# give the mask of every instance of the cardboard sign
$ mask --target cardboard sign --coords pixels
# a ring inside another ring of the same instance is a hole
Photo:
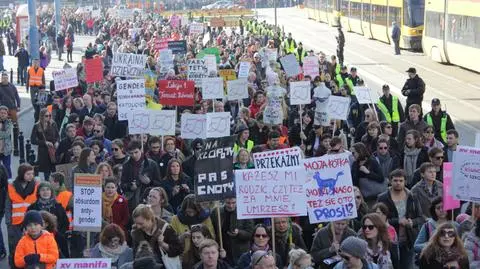
[[[220,99],[224,97],[224,94],[223,79],[219,77],[215,77],[211,78],[210,77],[206,78],[202,78],[202,98],[205,99]]]
[[[234,193],[234,189],[233,166],[232,167],[234,153],[233,149],[235,137],[225,137],[221,138],[211,138],[207,139],[203,148],[199,154],[195,163],[195,178],[194,176],[195,193],[197,201],[222,201],[228,196],[232,197]]]
[[[221,63],[220,62],[220,52],[219,48],[213,47],[208,47],[199,52],[196,56],[197,59],[201,59],[206,55],[215,55],[217,64]]]
[[[236,80],[237,79],[235,70],[233,69],[222,69],[218,71],[219,76],[223,78],[225,80],[223,81],[227,81]]]
[[[208,77],[208,69],[206,65],[206,61],[203,59],[189,59],[188,62],[188,80],[191,80],[195,82],[195,87],[201,87],[202,83],[202,79]]]
[[[195,86],[193,81],[177,80],[159,80],[159,103],[163,105],[180,106],[194,106],[194,90]]]
[[[98,82],[103,80],[103,61],[101,57],[97,57],[97,58],[90,59],[86,59],[85,62],[85,79],[87,83],[91,83]]]
[[[349,157],[347,153],[341,153],[343,154],[326,155],[316,158],[303,159],[303,165],[307,173],[306,191],[309,219],[311,224],[316,223],[356,218],[357,214],[355,203],[355,197],[350,170]]]
[[[73,209],[75,213],[73,217],[73,227],[74,231],[83,231],[100,232],[102,225],[102,176],[94,174],[75,174],[74,183],[74,190],[75,196],[73,200]]]
[[[68,69],[64,69],[57,71],[52,71],[52,75],[54,82],[55,87],[55,91],[58,91],[67,89],[72,88],[78,86],[78,81],[77,72],[76,68],[66,68]],[[103,76],[103,71],[102,74]]]
[[[350,97],[346,97],[334,96],[333,95],[329,97],[328,109],[328,113],[329,119],[346,120],[347,120],[350,104]]]
[[[174,55],[181,54],[186,54],[187,50],[186,40],[180,40],[178,41],[169,41],[168,44],[168,49],[170,49]]]
[[[157,77],[156,73],[149,69],[145,70],[144,78],[145,80],[145,96],[153,100],[155,97],[155,91],[157,87],[156,84],[157,81]]]
[[[449,162],[444,162],[443,165],[443,210],[446,211],[451,209],[455,209],[460,207],[460,201],[454,198],[451,193],[451,187],[453,175],[453,163]]]
[[[157,51],[165,49],[168,49],[168,42],[171,41],[169,38],[156,38],[154,42],[154,49]]]
[[[111,263],[112,263],[110,258],[78,258],[76,259],[58,259],[56,263],[56,269],[69,269],[82,268],[105,269],[111,269]]]
[[[189,29],[189,35],[203,34],[204,28],[203,23],[200,23],[194,22],[190,24]]]
[[[314,89],[313,100],[314,98],[315,104],[314,125],[329,126],[330,124],[328,107],[329,103],[329,99],[331,95],[331,91],[327,86],[326,88],[325,83],[321,82],[319,86]]]
[[[251,64],[250,62],[242,61],[241,60],[239,67],[238,78],[248,78],[250,68]]]
[[[145,79],[137,79],[135,80],[123,80],[117,81],[117,95],[118,117],[119,120],[128,120],[128,116],[131,112],[135,110],[140,111],[145,109]]]
[[[215,18],[211,18],[209,22],[210,23],[210,27],[224,27],[225,25],[225,20],[223,18],[213,17]]]
[[[209,138],[214,138],[230,136],[230,122],[231,116],[229,112],[216,112],[212,113],[207,113],[206,129],[206,136]]]
[[[122,19],[124,20],[133,19],[133,10],[125,8],[123,9],[117,9],[117,17]]]
[[[172,15],[170,19],[170,25],[172,28],[176,28],[180,26],[180,22],[181,18],[180,17],[176,15]]]
[[[355,95],[357,99],[359,104],[375,104],[379,101],[379,97],[378,93],[367,87],[363,86],[355,86],[354,89]]]
[[[182,114],[181,119],[181,137],[184,139],[194,139],[199,138],[206,139],[206,114]]]
[[[280,58],[280,61],[285,72],[288,78],[289,77],[294,77],[301,73],[300,65],[299,64],[295,56],[296,55],[290,54]]]
[[[170,135],[175,135],[176,119],[176,110],[147,110],[150,115],[150,124],[149,133],[153,135],[163,135],[161,136]]]
[[[301,165],[301,160],[303,159],[302,150],[298,147],[289,148],[255,153],[253,155],[254,164],[255,168],[262,169],[279,168],[297,166]]]
[[[248,84],[247,80],[241,79],[237,79],[239,80],[235,80],[227,81],[227,99],[230,100],[242,100],[246,98],[248,98]]]
[[[148,111],[144,109],[137,109],[139,110],[134,110],[132,111],[127,115],[128,119],[128,133],[132,135],[135,134],[143,134],[148,133],[149,129],[150,122],[149,121],[149,117],[150,115]]]
[[[217,67],[216,60],[214,55],[205,55],[203,59],[204,59],[207,67],[208,73],[209,75],[213,73],[216,74],[217,72]]]
[[[168,49],[161,49],[159,53],[158,60],[158,64],[160,68],[159,73],[159,77],[163,79],[164,78],[165,78],[170,70],[174,70],[174,64],[172,51]]]
[[[278,217],[303,216],[307,214],[306,205],[306,192],[305,188],[306,176],[305,169],[299,165],[294,167],[271,169],[251,169],[235,170],[235,174],[236,196],[239,202],[237,204],[237,219],[248,219]]]
[[[305,76],[309,75],[312,79],[312,80],[316,77],[320,75],[319,72],[319,65],[318,58],[314,56],[308,56],[303,59],[303,72]]]
[[[296,81],[290,83],[290,104],[293,105],[310,104],[311,102],[311,85],[310,81]]]
[[[480,148],[476,148],[464,146],[457,146],[457,150],[453,154],[453,178],[451,186],[451,192],[454,197],[459,200],[476,202],[480,202]]]
[[[135,54],[131,53],[114,53],[113,55],[111,71],[111,75],[114,76],[133,78],[139,78],[144,76],[144,72],[146,61],[146,55]]]

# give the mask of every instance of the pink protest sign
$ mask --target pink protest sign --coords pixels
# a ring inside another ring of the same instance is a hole
[[[444,163],[443,166],[443,209],[446,210],[455,209],[460,207],[460,201],[455,199],[454,198],[451,192],[451,187],[453,175],[453,163],[449,162],[450,163]]]

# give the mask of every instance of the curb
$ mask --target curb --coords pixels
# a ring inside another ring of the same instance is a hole
[[[29,106],[23,109],[17,114],[18,118],[19,118],[24,114],[30,111],[31,110],[33,110],[33,106],[31,105],[29,105]]]

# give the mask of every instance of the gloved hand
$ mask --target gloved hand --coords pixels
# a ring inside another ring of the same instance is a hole
[[[38,254],[30,254],[24,257],[24,262],[25,260],[26,265],[34,265],[39,263],[40,261],[40,255]]]

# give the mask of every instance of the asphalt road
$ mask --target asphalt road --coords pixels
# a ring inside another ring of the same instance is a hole
[[[367,85],[381,94],[381,86],[388,83],[393,94],[401,96],[400,90],[403,86],[407,78],[405,71],[410,67],[415,67],[419,76],[423,78],[426,84],[426,92],[424,96],[423,111],[427,112],[431,110],[430,104],[431,98],[440,98],[443,107],[451,116],[460,135],[460,144],[474,146],[476,132],[480,132],[480,74],[455,66],[440,64],[432,61],[421,53],[415,53],[403,50],[401,56],[395,56],[393,47],[380,41],[372,40],[358,34],[345,32],[345,47],[344,52],[345,60],[349,67],[356,66],[360,77],[364,79]],[[308,19],[306,10],[298,8],[282,8],[277,10],[277,17],[278,25],[284,26],[285,32],[291,32],[297,43],[301,41],[307,49],[313,49],[317,52],[322,51],[329,55],[333,55],[336,50],[336,41],[337,29],[316,21]],[[258,9],[258,16],[259,21],[265,20],[269,23],[274,24],[274,9]]]

